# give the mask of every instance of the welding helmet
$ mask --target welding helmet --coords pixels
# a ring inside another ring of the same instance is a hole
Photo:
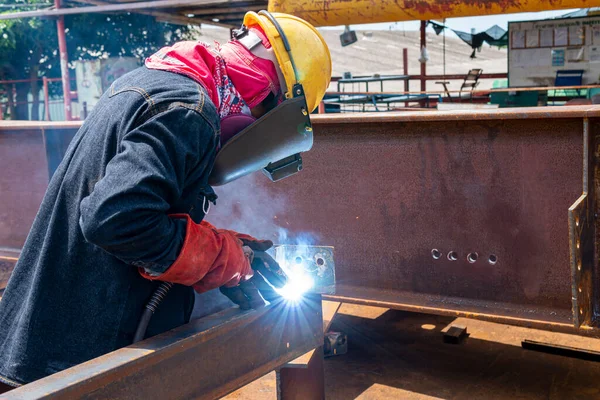
[[[331,59],[327,45],[316,29],[304,20],[290,15],[260,11],[259,13],[249,12],[245,16],[242,28],[232,32],[232,39],[238,41],[256,56],[272,61],[276,67],[281,91],[281,100],[279,104],[257,120],[241,116],[222,121],[222,130],[231,131],[231,126],[235,127],[236,132],[224,143],[217,154],[209,182],[213,186],[222,185],[261,169],[275,182],[302,170],[302,160],[300,153],[311,150],[313,138],[310,114],[320,103],[328,87],[331,76]],[[266,36],[271,46],[268,49],[261,45],[261,36],[258,31]]]

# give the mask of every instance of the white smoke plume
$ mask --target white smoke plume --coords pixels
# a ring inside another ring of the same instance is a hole
[[[278,185],[268,182],[268,178],[259,173],[255,173],[223,186],[214,188],[218,196],[217,205],[212,207],[206,220],[219,228],[224,228],[251,235],[259,239],[271,240],[276,244],[287,244],[310,245],[317,244],[318,237],[315,233],[307,232],[297,233],[282,216],[289,211],[289,203],[285,197],[285,193],[270,191],[265,188],[266,185]]]

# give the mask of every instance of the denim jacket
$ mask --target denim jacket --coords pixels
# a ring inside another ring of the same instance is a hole
[[[138,266],[160,275],[176,260],[185,236],[185,222],[168,218],[171,213],[188,213],[197,224],[203,219],[206,203],[217,199],[208,183],[219,140],[219,120],[216,108],[200,84],[184,76],[142,67],[118,79],[102,97],[75,136],[52,179],[0,304],[0,381],[14,385],[33,381],[130,344],[144,306],[159,283],[143,279],[138,272]],[[192,288],[175,285],[155,314],[148,328],[147,336],[158,334],[188,322],[193,306]]]

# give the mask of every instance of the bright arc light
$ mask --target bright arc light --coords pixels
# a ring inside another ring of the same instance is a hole
[[[296,302],[300,300],[306,292],[312,288],[314,284],[314,280],[309,276],[303,274],[301,275],[293,275],[289,276],[288,282],[283,288],[279,289],[275,289],[277,293],[287,300],[292,302]]]

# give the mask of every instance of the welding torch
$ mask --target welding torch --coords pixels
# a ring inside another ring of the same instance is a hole
[[[246,281],[241,282],[238,286],[229,288],[221,286],[220,291],[243,310],[248,310],[252,308],[258,308],[265,305],[264,300],[270,303],[283,296],[277,291],[284,289],[288,282],[288,278],[286,274],[276,261],[267,253],[258,249],[254,250],[251,246],[243,246],[250,248],[249,258],[251,266],[255,273],[253,277]],[[134,336],[133,343],[139,342],[144,339],[150,320],[174,284],[170,282],[162,282],[154,291],[150,299],[145,306]]]

